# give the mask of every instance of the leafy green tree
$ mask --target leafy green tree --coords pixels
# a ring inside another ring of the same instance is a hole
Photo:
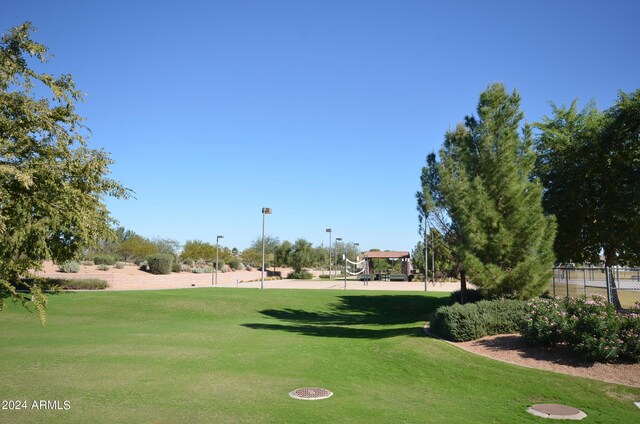
[[[210,243],[199,240],[190,240],[185,243],[182,252],[180,256],[182,260],[189,259],[196,261],[215,261],[216,255],[216,247]]]
[[[289,241],[285,240],[276,248],[275,253],[275,266],[285,267],[290,265],[290,256],[292,251],[293,245]]]
[[[180,248],[180,243],[176,240],[169,238],[165,238],[156,236],[151,239],[151,241],[156,247],[157,253],[170,254],[176,256]]]
[[[295,272],[301,272],[305,268],[313,266],[313,247],[311,243],[301,238],[296,240],[292,247],[290,255],[290,263],[293,268]]]
[[[441,233],[438,229],[432,228],[429,241],[429,270],[432,271],[432,258],[435,258],[436,278],[452,277],[453,278],[458,276],[458,266],[454,259],[454,249]],[[425,264],[424,255],[425,257],[424,241],[420,240],[416,245],[412,253],[412,257],[413,267],[417,269],[424,275],[425,269]]]
[[[633,263],[637,264],[640,258],[640,147],[640,90],[627,94],[620,92],[616,104],[604,112],[598,112],[594,103],[590,103],[581,111],[577,111],[577,100],[568,107],[552,106],[552,116],[543,118],[542,122],[537,124],[540,133],[536,140],[538,159],[536,163],[536,175],[545,187],[543,203],[546,211],[555,215],[558,221],[558,233],[554,247],[559,260],[563,262],[598,262],[600,252],[604,252],[606,265]]]
[[[138,263],[143,260],[149,255],[156,253],[167,253],[165,252],[160,252],[156,244],[139,235],[135,235],[120,243],[120,244],[117,250],[117,255],[122,259],[126,261],[132,261]]]
[[[542,207],[542,186],[530,178],[535,160],[529,126],[525,125],[521,136],[519,131],[523,116],[520,110],[520,97],[515,91],[509,95],[502,84],[494,84],[481,94],[477,110],[478,118],[469,117],[452,132],[447,133],[440,154],[440,161],[434,169],[437,174],[436,192],[445,206],[449,218],[460,237],[458,253],[468,277],[485,295],[526,298],[539,294],[550,279],[554,258],[552,249],[555,232],[555,220],[544,214]]]
[[[241,255],[242,259],[245,264],[255,268],[261,266],[262,251],[252,247],[250,247],[243,250]]]
[[[113,236],[112,219],[103,202],[104,196],[126,198],[129,192],[117,182],[107,177],[112,161],[104,151],[89,148],[86,140],[88,131],[82,124],[83,119],[76,112],[76,103],[82,99],[82,93],[76,89],[71,75],[56,76],[35,71],[30,65],[31,60],[46,63],[49,56],[47,47],[32,40],[33,26],[27,22],[3,34],[0,43],[0,284],[3,294],[0,300],[0,308],[4,303],[4,296],[8,296],[28,307],[30,297],[16,291],[16,285],[22,277],[32,276],[30,270],[39,268],[43,260],[50,259],[59,263],[72,259],[84,247],[96,246],[100,241]],[[47,300],[37,279],[29,285],[31,297],[43,324],[46,318],[45,308]]]
[[[264,240],[265,264],[265,268],[273,266],[275,267],[275,258],[277,249],[280,244],[280,240],[276,237],[269,235],[265,235]],[[262,260],[262,236],[258,236],[251,244],[250,248],[260,252],[260,258],[256,266],[261,266]]]

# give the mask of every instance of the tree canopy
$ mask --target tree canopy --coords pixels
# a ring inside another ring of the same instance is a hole
[[[552,106],[552,117],[545,117],[537,126],[541,131],[535,142],[538,155],[536,166],[536,175],[545,187],[543,203],[546,211],[555,215],[558,221],[558,233],[554,247],[559,260],[565,262],[598,262],[600,253],[604,252],[606,265],[637,263],[640,258],[640,147],[640,90],[627,94],[620,92],[616,104],[602,113],[597,110],[594,103],[588,104],[582,111],[578,111],[576,100],[568,107]]]
[[[517,92],[507,93],[502,84],[494,84],[481,94],[477,109],[478,117],[466,117],[465,122],[447,133],[437,162],[435,155],[430,155],[422,175],[423,191],[418,194],[418,207],[425,211],[425,218],[436,219],[458,236],[456,256],[472,282],[488,295],[524,298],[538,294],[549,279],[554,260],[552,248],[555,231],[555,221],[544,214],[541,203],[542,189],[540,184],[530,179],[535,159],[530,129],[526,124],[520,132],[523,115],[520,109],[520,98]]]
[[[56,77],[46,73],[39,73],[30,68],[30,61],[48,62],[49,56],[47,47],[31,39],[34,28],[27,22],[4,33],[0,41],[0,283],[3,295],[0,302],[8,296],[28,307],[27,298],[15,289],[21,278],[31,276],[30,270],[39,268],[45,258],[60,262],[73,258],[80,248],[97,244],[101,240],[113,235],[113,221],[102,200],[106,196],[121,198],[128,197],[128,190],[117,182],[107,177],[112,160],[103,150],[89,148],[87,142],[88,131],[83,125],[83,119],[76,112],[76,103],[82,100],[82,93],[76,89],[71,75],[67,74]],[[46,299],[38,282],[28,283],[34,303],[44,324]]]

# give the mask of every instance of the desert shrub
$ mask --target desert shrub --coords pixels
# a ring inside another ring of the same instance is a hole
[[[202,268],[204,273],[213,273],[214,271],[214,267],[206,266]]]
[[[115,263],[115,259],[113,256],[104,254],[99,254],[94,257],[94,261],[93,261],[95,265],[114,265]]]
[[[220,270],[221,272],[226,273],[231,271],[231,269],[229,265],[226,264],[222,266],[221,265]]]
[[[205,272],[204,268],[200,267],[195,267],[191,269],[191,271],[192,273],[201,274]]]
[[[549,346],[566,345],[575,352],[593,361],[611,362],[621,358],[640,362],[640,310],[633,309],[626,314],[618,313],[613,305],[600,296],[592,295],[575,298],[555,299],[534,299],[527,304],[528,316],[521,327],[521,333],[530,342]]]
[[[97,279],[78,279],[74,280],[56,279],[48,279],[48,283],[61,287],[68,290],[101,290],[107,288],[108,286],[107,282],[103,280]]]
[[[182,272],[191,272],[192,270],[190,266],[185,264],[180,264],[181,273]]]
[[[296,279],[309,280],[313,278],[313,274],[307,271],[294,271],[290,273],[287,276],[288,279]]]
[[[104,271],[108,271],[110,268],[110,266],[105,264],[100,264],[96,266],[97,270]]]
[[[254,269],[249,265],[248,264],[245,268],[246,271],[251,271]]]
[[[118,269],[124,269],[126,265],[124,262],[120,262],[120,261],[115,263],[115,267]]]
[[[183,259],[182,263],[190,267],[192,267],[194,264],[194,260],[189,258],[184,260]]]
[[[139,268],[139,270],[144,271],[148,271],[148,262],[145,260],[146,261],[142,261],[137,264]]]
[[[182,264],[181,264],[178,262],[174,262],[172,265],[172,272],[177,273],[183,272],[182,271]]]
[[[148,271],[153,274],[169,274],[171,273],[174,257],[172,254],[163,254],[159,253],[146,256],[146,260],[148,264]]]
[[[84,260],[80,262],[81,265],[86,266],[92,266],[94,265],[94,261],[88,260]]]
[[[67,273],[78,273],[80,269],[80,264],[76,261],[66,261],[59,266],[59,270],[62,272]]]
[[[228,259],[227,264],[231,268],[234,270],[239,270],[244,268],[244,266],[241,261],[240,258],[236,257],[232,257]]]
[[[514,300],[496,300],[492,301],[482,301],[475,303],[469,303],[462,305],[458,303],[448,306],[440,306],[431,320],[431,327],[434,332],[448,339],[455,341],[466,341],[478,339],[485,336],[498,334],[511,333],[518,331],[526,317],[526,302]]]

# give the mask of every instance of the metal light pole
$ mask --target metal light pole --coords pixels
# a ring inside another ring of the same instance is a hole
[[[217,285],[217,277],[219,265],[219,239],[224,238],[224,236],[222,235],[218,235],[216,239],[216,258],[215,277],[215,285]]]
[[[338,270],[337,261],[337,252],[338,254],[337,247],[338,249],[337,245],[339,241],[342,241],[342,238],[337,237],[336,239],[335,237],[335,245],[336,251],[334,261],[335,259],[335,266],[334,270],[336,278],[337,276],[337,268]]]
[[[265,242],[264,238],[265,222],[265,215],[268,214],[272,214],[272,209],[263,207],[262,210],[263,217],[262,228],[262,255],[261,278],[261,289],[265,288],[264,287],[264,277],[265,257]]]
[[[332,229],[327,227],[326,232],[330,233],[329,234],[329,280],[331,280],[331,241],[331,237]]]
[[[425,292],[427,291],[428,271],[428,238],[427,231],[426,216],[425,216],[424,239],[425,255],[424,253],[425,261],[425,284],[424,288]]]

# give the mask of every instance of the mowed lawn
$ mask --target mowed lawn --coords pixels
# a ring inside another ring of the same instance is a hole
[[[301,290],[211,289],[157,291],[68,293],[51,297],[46,328],[40,327],[36,316],[13,304],[0,313],[0,399],[27,402],[29,410],[0,410],[0,422],[95,423],[105,422],[152,423],[490,423],[547,422],[524,412],[530,404],[547,402],[568,404],[586,411],[590,423],[640,422],[640,411],[632,402],[640,400],[640,389],[631,388],[509,365],[466,353],[442,341],[424,336],[422,329],[426,315],[444,301],[443,294]],[[292,389],[314,385],[334,391],[334,397],[318,401],[301,401],[288,397]],[[30,410],[33,400],[68,401],[69,410]]]

